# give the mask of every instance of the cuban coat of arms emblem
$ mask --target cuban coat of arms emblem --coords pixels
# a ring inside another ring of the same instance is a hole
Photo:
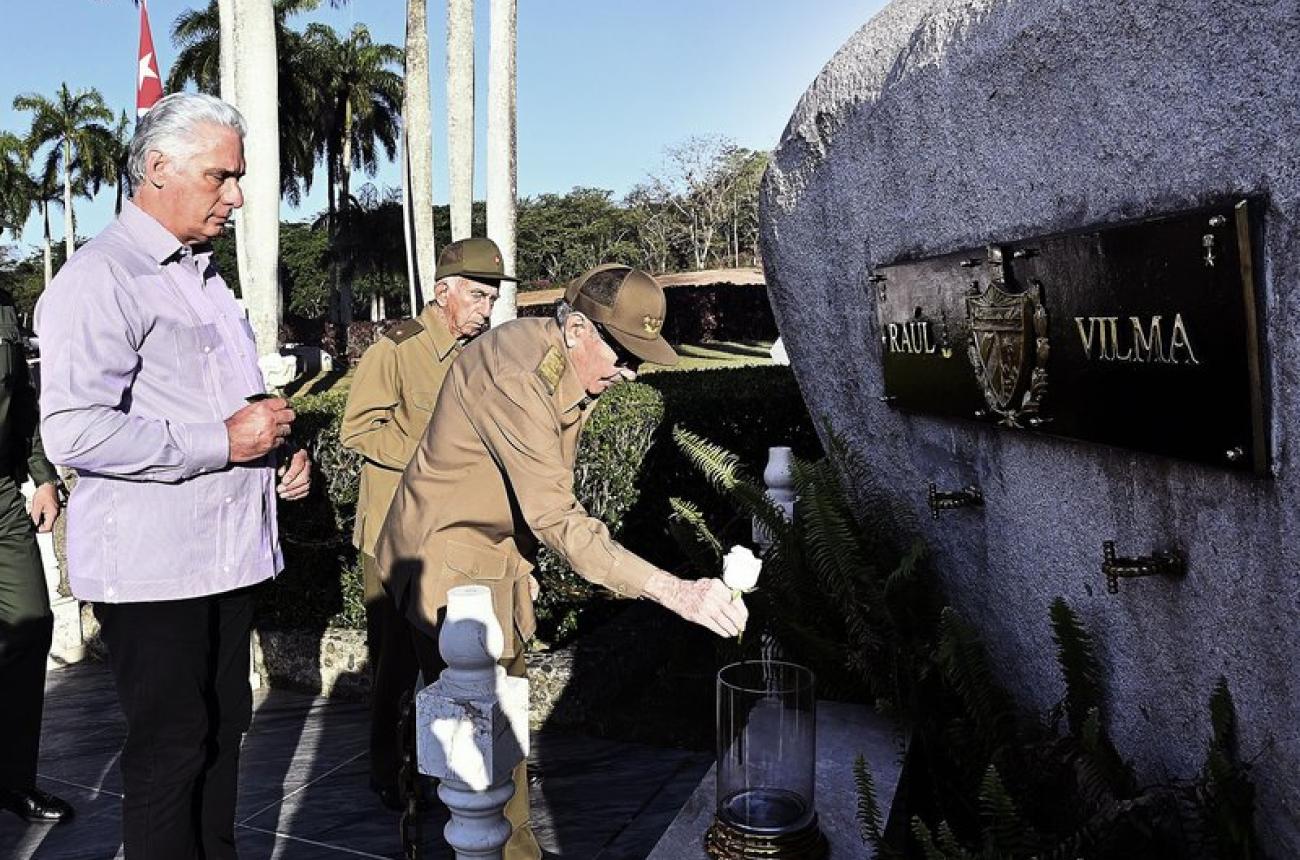
[[[987,414],[997,415],[1001,426],[1011,427],[1038,426],[1045,421],[1039,415],[1042,398],[1047,389],[1046,365],[1050,350],[1047,335],[1047,315],[1042,303],[1041,284],[1035,281],[1029,290],[1021,293],[1011,293],[1003,289],[1003,282],[994,280],[981,294],[976,285],[974,294],[966,297],[966,308],[971,337],[968,347],[969,360],[988,406]]]

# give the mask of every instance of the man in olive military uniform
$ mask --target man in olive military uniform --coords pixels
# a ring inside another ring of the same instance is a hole
[[[515,280],[505,273],[498,246],[488,238],[470,238],[445,246],[436,269],[433,299],[416,318],[401,322],[367,350],[357,367],[342,421],[340,443],[364,456],[353,540],[362,557],[367,618],[367,638],[371,679],[370,785],[390,809],[401,810],[398,777],[401,762],[400,705],[404,693],[413,689],[418,670],[409,626],[381,588],[374,558],[375,544],[398,481],[426,428],[448,369],[464,344],[487,329],[501,280]]]
[[[416,649],[426,679],[436,678],[441,667],[435,636],[448,589],[469,583],[488,586],[506,640],[502,663],[510,674],[523,675],[525,645],[534,629],[532,572],[539,540],[567,559],[578,574],[627,598],[647,597],[723,636],[736,636],[744,626],[748,611],[718,579],[683,581],[653,566],[613,541],[605,525],[589,515],[575,497],[573,473],[579,437],[594,398],[613,385],[633,379],[641,361],[672,365],[678,357],[660,334],[666,313],[663,291],[650,276],[622,265],[606,265],[588,272],[570,284],[554,318],[517,319],[496,328],[468,346],[449,371],[429,425],[399,485],[375,551],[386,588],[419,631]],[[528,787],[523,764],[515,771],[515,793],[505,810],[514,830],[505,852],[506,860],[536,860],[541,852],[528,824]]]
[[[28,375],[14,304],[8,293],[0,290],[0,557],[0,806],[32,822],[60,822],[72,816],[72,809],[66,802],[35,787],[42,713],[46,662],[51,643],[53,623],[41,558],[34,531],[49,532],[59,514],[58,474],[43,452],[39,433],[37,400]],[[29,514],[20,487],[29,475],[37,486]]]

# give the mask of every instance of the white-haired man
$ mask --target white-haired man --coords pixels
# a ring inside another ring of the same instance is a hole
[[[239,744],[252,716],[248,680],[253,585],[273,577],[282,564],[276,528],[276,498],[299,499],[309,490],[310,466],[303,451],[277,467],[276,450],[289,435],[293,414],[283,399],[265,397],[252,331],[235,299],[212,265],[210,244],[242,202],[244,120],[234,108],[211,96],[181,93],[163,98],[139,124],[128,155],[134,193],[115,222],[73,255],[38,303],[35,321],[42,349],[41,431],[50,459],[79,473],[68,507],[68,559],[70,584],[76,597],[94,602],[128,728],[122,755],[124,844],[128,860],[233,859]]]

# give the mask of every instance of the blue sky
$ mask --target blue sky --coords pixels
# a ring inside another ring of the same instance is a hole
[[[662,164],[664,149],[693,135],[721,134],[750,149],[769,149],[776,143],[795,103],[833,53],[884,4],[880,0],[519,0],[518,186],[521,197],[585,186],[608,188],[621,195]],[[73,88],[98,87],[113,110],[133,112],[138,15],[130,0],[7,0],[0,44],[0,128],[23,133],[29,119],[11,109],[14,95],[33,91],[51,96],[63,80]],[[313,19],[328,22],[341,32],[363,22],[376,40],[403,44],[405,0],[353,0],[349,6],[292,19],[298,29]],[[444,2],[429,0],[431,72],[434,99],[435,199],[446,201]],[[476,195],[482,197],[489,0],[476,0],[477,79],[478,83]],[[202,0],[148,0],[153,34],[164,78],[175,55],[168,35],[174,17]],[[89,237],[112,217],[111,188],[92,203],[77,203],[78,233]],[[283,218],[306,217],[324,207],[323,175],[300,212],[284,207]],[[39,240],[39,220],[33,215],[22,238],[29,245]],[[386,167],[374,181],[381,186],[399,184],[397,171]],[[61,235],[61,215],[55,213],[55,236]]]

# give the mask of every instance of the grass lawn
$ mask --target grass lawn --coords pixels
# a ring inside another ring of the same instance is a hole
[[[704,344],[684,344],[676,347],[681,359],[678,365],[668,368],[647,365],[644,372],[649,373],[761,365],[771,364],[770,354],[771,342],[763,341],[748,342],[712,342]],[[355,370],[350,367],[345,373],[332,372],[297,381],[286,387],[286,395],[321,394],[330,391],[346,391],[350,386]]]

